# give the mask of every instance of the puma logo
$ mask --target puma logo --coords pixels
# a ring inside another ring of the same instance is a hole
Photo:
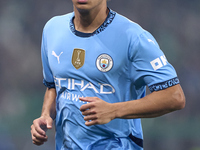
[[[60,57],[63,52],[62,52],[58,55],[54,52],[56,51],[52,51],[52,55],[56,57],[59,65],[60,63]]]
[[[148,42],[152,42],[155,46],[155,42],[153,40],[149,39],[148,38]]]

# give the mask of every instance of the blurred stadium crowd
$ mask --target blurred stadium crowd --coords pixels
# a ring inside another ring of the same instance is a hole
[[[40,46],[43,27],[50,18],[56,15],[60,15],[73,11],[71,0],[60,0],[56,1],[52,0],[0,0],[0,87],[0,150],[54,150],[54,131],[49,131],[49,141],[40,147],[34,146],[31,141],[30,128],[32,121],[40,115],[43,99],[43,95],[45,88],[42,83],[42,70],[40,56]],[[158,118],[148,119],[142,119],[144,132],[144,144],[145,150],[200,150],[200,108],[199,110],[200,103],[199,99],[200,95],[200,49],[200,0],[147,0],[111,0],[108,4],[110,8],[138,23],[145,29],[152,33],[157,40],[161,48],[164,52],[169,61],[176,69],[187,99],[186,108],[180,111],[169,114]]]

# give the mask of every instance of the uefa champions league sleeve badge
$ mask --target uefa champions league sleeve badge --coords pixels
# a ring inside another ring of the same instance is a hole
[[[96,67],[97,67],[99,71],[103,72],[107,72],[112,69],[113,65],[113,59],[107,54],[103,54],[99,55],[96,61]]]

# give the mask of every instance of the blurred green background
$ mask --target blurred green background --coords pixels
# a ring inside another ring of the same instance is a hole
[[[42,146],[39,147],[32,144],[30,132],[30,127],[34,119],[40,116],[45,88],[42,83],[42,70],[40,56],[40,49],[42,30],[46,22],[52,17],[56,15],[61,15],[72,11],[73,9],[71,0],[0,0],[0,150],[54,150],[55,143],[54,140],[54,130],[48,131],[49,141]],[[182,110],[161,117],[150,119],[142,119],[144,134],[144,146],[145,150],[200,150],[200,92],[200,49],[200,0],[111,0],[108,4],[110,8],[138,23],[145,29],[152,33],[157,40],[161,48],[164,52],[169,61],[176,69],[187,100],[186,108]]]

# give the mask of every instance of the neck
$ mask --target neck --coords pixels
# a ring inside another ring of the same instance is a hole
[[[75,16],[74,21],[75,29],[78,31],[86,33],[93,33],[105,20],[109,12],[107,5],[104,7],[102,7],[98,9],[86,10],[79,10],[75,8],[74,7]]]

